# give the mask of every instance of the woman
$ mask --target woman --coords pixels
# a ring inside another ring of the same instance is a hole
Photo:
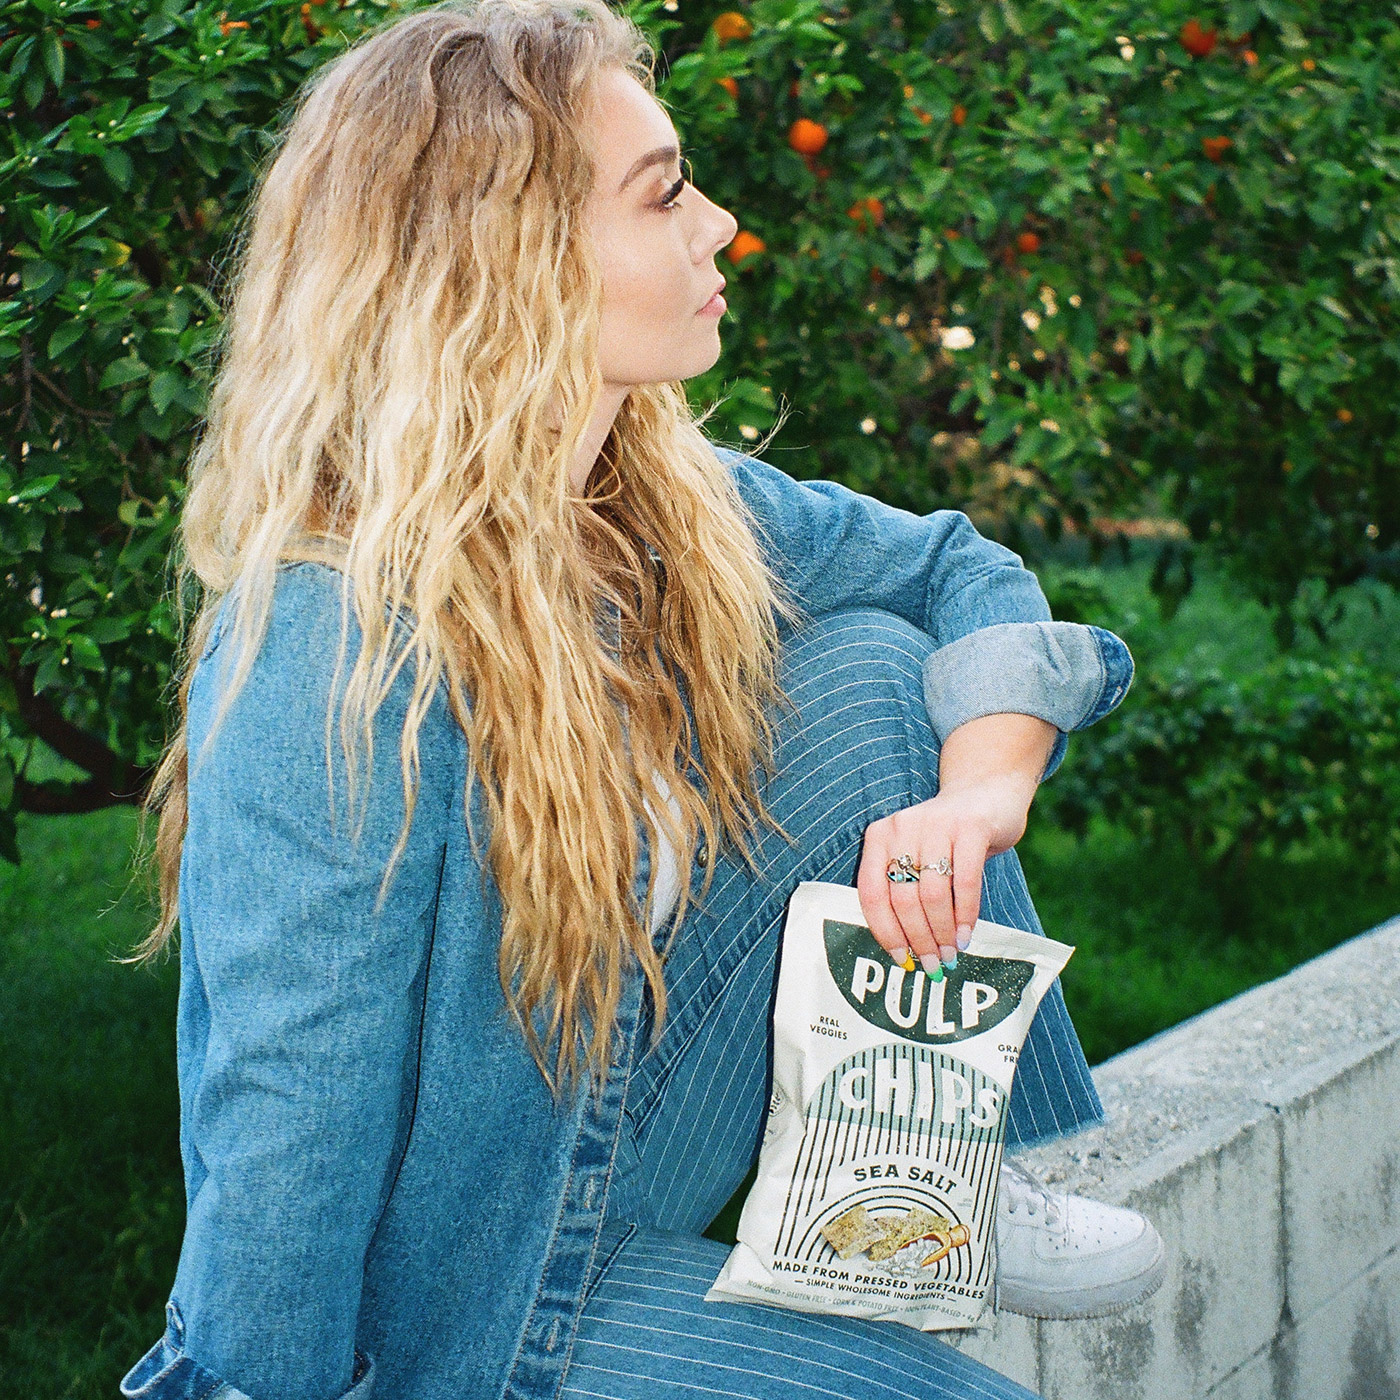
[[[424,11],[383,28],[316,73],[253,202],[225,327],[224,357],[183,510],[181,580],[203,588],[180,693],[182,722],[154,784],[163,916],[136,956],[154,956],[180,922],[179,1074],[188,1221],[163,1335],[121,1383],[125,1396],[433,1400],[686,1394],[1027,1395],[936,1337],[897,1327],[700,1300],[727,1252],[700,1235],[755,1160],[765,1099],[767,1025],[784,905],[800,879],[856,880],[872,930],[884,947],[951,964],[978,914],[1040,931],[1014,853],[1035,787],[1062,759],[1066,731],[1092,723],[1119,703],[1133,669],[1125,646],[1103,630],[1053,622],[1034,576],[952,510],[918,518],[829,482],[801,482],[704,437],[680,387],[719,356],[716,256],[736,223],[684,180],[641,35],[600,0],[488,0]],[[1002,1305],[1092,1310],[1150,1287],[1141,1216],[1046,1194],[1014,1176],[1004,1239]],[[1027,1041],[1008,1129],[1012,1147],[1072,1132],[1103,1117],[1056,987]],[[1011,1278],[1021,1221],[1044,1233],[1049,1215],[1068,1270]],[[891,882],[900,858],[950,875]]]

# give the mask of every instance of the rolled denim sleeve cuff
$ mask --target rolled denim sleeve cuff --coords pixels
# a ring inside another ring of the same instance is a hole
[[[250,1400],[246,1393],[224,1380],[188,1354],[184,1349],[185,1327],[178,1305],[173,1298],[166,1303],[166,1329],[164,1334],[119,1382],[120,1395],[126,1400]],[[353,1353],[352,1384],[335,1400],[372,1400],[375,1377],[374,1362],[356,1346]]]
[[[932,727],[941,746],[952,731],[967,721],[994,713],[1026,713],[1049,721],[1060,730],[1040,781],[1052,776],[1064,758],[1068,732],[1088,727],[1115,709],[1129,690],[1135,669],[1128,646],[1115,634],[1098,626],[1060,621],[1029,621],[997,624],[973,631],[929,654],[923,666],[925,697]]]

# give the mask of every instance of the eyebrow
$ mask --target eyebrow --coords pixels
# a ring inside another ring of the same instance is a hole
[[[654,165],[663,164],[681,159],[681,152],[678,146],[672,145],[654,149],[638,159],[627,173],[618,189],[618,193],[622,193],[633,179],[644,170]]]

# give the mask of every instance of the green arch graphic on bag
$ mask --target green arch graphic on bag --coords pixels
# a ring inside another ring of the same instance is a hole
[[[743,1298],[812,1311],[897,1321],[925,1330],[987,1326],[994,1267],[995,1202],[1008,1102],[1019,1052],[1039,1002],[1074,950],[1069,945],[980,919],[956,968],[939,982],[894,964],[866,926],[854,887],[803,881],[788,902],[774,1016],[774,1086],[757,1175],[740,1219],[737,1242],[706,1300]]]

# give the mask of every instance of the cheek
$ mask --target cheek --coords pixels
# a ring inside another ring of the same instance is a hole
[[[600,332],[602,354],[609,364],[622,373],[672,346],[680,347],[699,323],[689,302],[695,297],[684,277],[684,269],[677,271],[673,258],[648,259],[639,255],[617,263],[611,277],[605,279],[603,310]]]

